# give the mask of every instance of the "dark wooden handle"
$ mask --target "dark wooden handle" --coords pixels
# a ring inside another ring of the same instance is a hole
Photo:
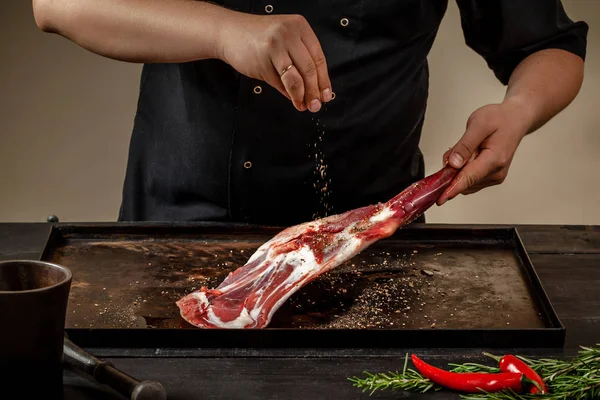
[[[109,386],[121,394],[132,400],[166,400],[166,393],[163,386],[159,382],[153,381],[139,381],[114,367],[111,363],[101,360],[86,352],[65,337],[64,339],[63,358],[63,362],[66,367],[79,373],[94,379],[98,382]]]

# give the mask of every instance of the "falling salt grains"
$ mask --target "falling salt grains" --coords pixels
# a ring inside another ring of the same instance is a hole
[[[321,210],[313,215],[313,219],[327,217],[332,210],[332,206],[329,204],[328,200],[331,194],[331,188],[330,190],[331,180],[327,177],[328,167],[326,162],[326,158],[320,145],[323,144],[325,132],[325,125],[321,126],[319,119],[311,118],[315,123],[318,135],[313,145],[315,152],[314,156],[315,162],[315,166],[314,173],[315,181],[313,184],[316,196],[318,197]]]

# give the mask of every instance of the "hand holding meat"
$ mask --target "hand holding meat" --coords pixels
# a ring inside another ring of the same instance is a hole
[[[529,126],[521,108],[516,103],[504,102],[505,103],[487,105],[475,111],[470,117],[467,122],[466,132],[453,148],[449,149],[443,156],[444,164],[448,163],[455,168],[462,168],[448,188],[442,195],[438,201],[439,206],[461,194],[471,194],[479,191],[487,187],[497,185],[503,182],[507,176],[509,168],[518,146],[523,138],[528,132]]]
[[[313,112],[319,112],[323,102],[331,101],[332,90],[324,54],[318,39],[304,17],[295,15],[283,15],[263,16],[235,13],[230,22],[222,29],[220,41],[219,57],[245,76],[264,81],[278,90],[286,97],[291,100],[296,108],[301,111],[308,109]]]

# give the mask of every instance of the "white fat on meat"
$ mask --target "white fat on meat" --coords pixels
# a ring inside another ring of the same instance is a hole
[[[384,221],[389,219],[394,216],[394,212],[387,206],[385,206],[376,214],[371,217],[369,221],[373,223]]]
[[[242,329],[249,324],[253,323],[254,319],[250,316],[246,308],[243,308],[239,316],[235,319],[231,321],[225,322],[221,321],[215,314],[206,296],[206,292],[195,292],[191,294],[198,302],[200,308],[206,307],[206,320],[210,323],[220,327],[232,329]]]
[[[292,272],[276,287],[270,287],[267,292],[263,286],[254,294],[259,295],[254,307],[250,309],[243,307],[238,317],[233,320],[225,322],[216,316],[207,297],[205,292],[197,292],[192,295],[198,301],[200,308],[206,307],[206,319],[209,323],[222,328],[239,329],[254,325],[262,311],[264,304],[281,290],[294,286],[294,288],[278,299],[270,310],[266,320],[270,321],[275,312],[292,294],[305,285],[306,281],[335,267],[345,260],[349,258],[359,250],[363,242],[344,231],[344,246],[338,249],[333,257],[323,264],[317,263],[313,252],[306,244],[297,250],[272,257],[267,256],[263,263],[269,262],[270,267],[261,272],[260,275],[253,276],[249,273],[253,280],[258,280],[264,275],[273,275],[273,269],[285,265],[293,266]],[[219,289],[224,294],[243,283],[237,281]],[[265,251],[257,251],[258,254]],[[250,263],[254,255],[249,261]]]

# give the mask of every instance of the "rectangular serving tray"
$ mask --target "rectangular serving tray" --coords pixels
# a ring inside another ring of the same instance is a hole
[[[566,330],[552,306],[515,227],[468,227],[449,225],[413,224],[376,243],[352,259],[300,289],[277,312],[268,328],[252,330],[206,330],[191,326],[180,317],[175,301],[201,286],[216,287],[228,273],[243,265],[256,249],[283,228],[201,222],[169,224],[150,223],[80,224],[58,224],[52,228],[41,259],[61,264],[73,270],[73,281],[67,313],[66,330],[71,339],[83,347],[143,347],[252,348],[475,347],[564,347]]]

